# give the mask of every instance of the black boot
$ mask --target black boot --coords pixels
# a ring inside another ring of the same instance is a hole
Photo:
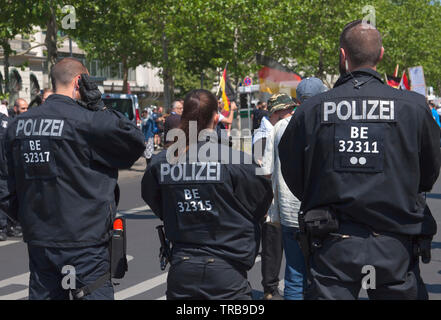
[[[8,225],[7,230],[7,236],[12,237],[22,237],[22,229],[20,225],[19,224],[15,224],[13,225]]]
[[[7,235],[6,228],[0,228],[0,241],[6,241],[7,239]]]

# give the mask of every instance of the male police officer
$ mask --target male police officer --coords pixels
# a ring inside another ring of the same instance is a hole
[[[113,291],[109,271],[109,243],[112,222],[116,212],[115,191],[119,169],[128,168],[137,160],[144,150],[143,134],[127,119],[119,113],[104,108],[100,99],[100,91],[89,82],[87,69],[78,61],[72,58],[64,58],[53,67],[51,74],[55,94],[49,96],[44,104],[16,117],[8,127],[6,142],[10,179],[9,213],[13,216],[18,216],[23,228],[24,241],[28,243],[30,275],[29,299],[69,299],[69,289],[79,289],[86,286],[93,292],[84,299],[113,299]],[[16,198],[18,206],[13,205]],[[74,274],[76,283],[71,279]]]
[[[303,230],[308,236],[312,253],[309,260],[310,285],[306,292],[306,299],[356,299],[362,285],[366,288],[371,299],[426,299],[428,295],[419,273],[418,256],[415,252],[419,252],[426,263],[430,260],[430,241],[436,230],[436,224],[421,193],[431,189],[438,176],[440,164],[439,131],[422,96],[412,92],[401,92],[384,84],[376,70],[376,65],[381,60],[384,51],[380,34],[374,27],[361,21],[354,21],[345,27],[340,38],[340,68],[348,73],[343,73],[332,90],[308,99],[294,115],[279,145],[283,176],[292,192],[302,201],[303,221]]]
[[[0,197],[3,197],[6,193],[6,196],[8,192],[7,183],[7,167],[4,154],[5,150],[4,145],[4,140],[9,120],[8,116],[0,112],[0,159],[3,159],[0,163]],[[7,227],[8,217],[6,213],[3,208],[0,208],[0,241],[4,241],[7,240]]]

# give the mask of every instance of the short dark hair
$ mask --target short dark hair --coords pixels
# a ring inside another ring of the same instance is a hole
[[[340,47],[344,49],[353,65],[354,68],[367,65],[372,66],[377,65],[380,60],[382,44],[382,38],[380,32],[370,24],[366,23],[362,20],[356,20],[347,24],[342,31],[340,38]]]
[[[214,115],[218,112],[218,107],[217,100],[213,93],[207,90],[201,89],[197,89],[189,92],[186,96],[184,102],[184,106],[183,113],[181,117],[180,129],[181,129],[185,132],[188,146],[189,142],[189,121],[197,121],[197,134],[201,133],[199,132],[207,128]]]
[[[56,90],[57,85],[65,86],[69,85],[74,78],[79,75],[83,73],[88,73],[87,68],[83,64],[83,63],[78,60],[73,58],[68,57],[62,59],[55,64],[52,68],[50,74],[52,85],[54,90]]]

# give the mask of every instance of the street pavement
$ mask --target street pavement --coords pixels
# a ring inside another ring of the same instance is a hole
[[[119,208],[119,212],[127,218],[127,224],[128,240],[127,251],[129,263],[129,269],[124,279],[118,280],[119,284],[115,285],[115,299],[122,300],[165,300],[167,270],[161,271],[159,265],[159,242],[155,226],[162,223],[154,215],[141,198],[140,184],[145,168],[145,160],[140,158],[130,170],[120,171],[119,183],[121,191],[121,198]],[[20,300],[27,299],[29,275],[27,251],[26,245],[19,239],[10,238],[5,242],[0,242],[0,300]],[[432,262],[427,265],[421,264],[422,275],[427,287],[431,300],[441,300],[441,232],[437,233],[432,244]],[[427,195],[429,205],[439,225],[441,221],[441,178],[439,178],[431,193]],[[256,300],[263,296],[260,271],[261,265],[260,255],[258,256],[255,264],[249,273],[249,280],[253,290],[253,296]],[[279,279],[283,279],[284,270],[283,261]],[[360,298],[365,300],[366,294],[362,291]],[[283,291],[283,280],[281,280],[279,288]]]

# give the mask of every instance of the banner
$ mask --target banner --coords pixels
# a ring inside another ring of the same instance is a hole
[[[409,75],[411,83],[411,90],[426,96],[426,87],[423,68],[422,66],[419,66],[415,67],[409,68]]]

